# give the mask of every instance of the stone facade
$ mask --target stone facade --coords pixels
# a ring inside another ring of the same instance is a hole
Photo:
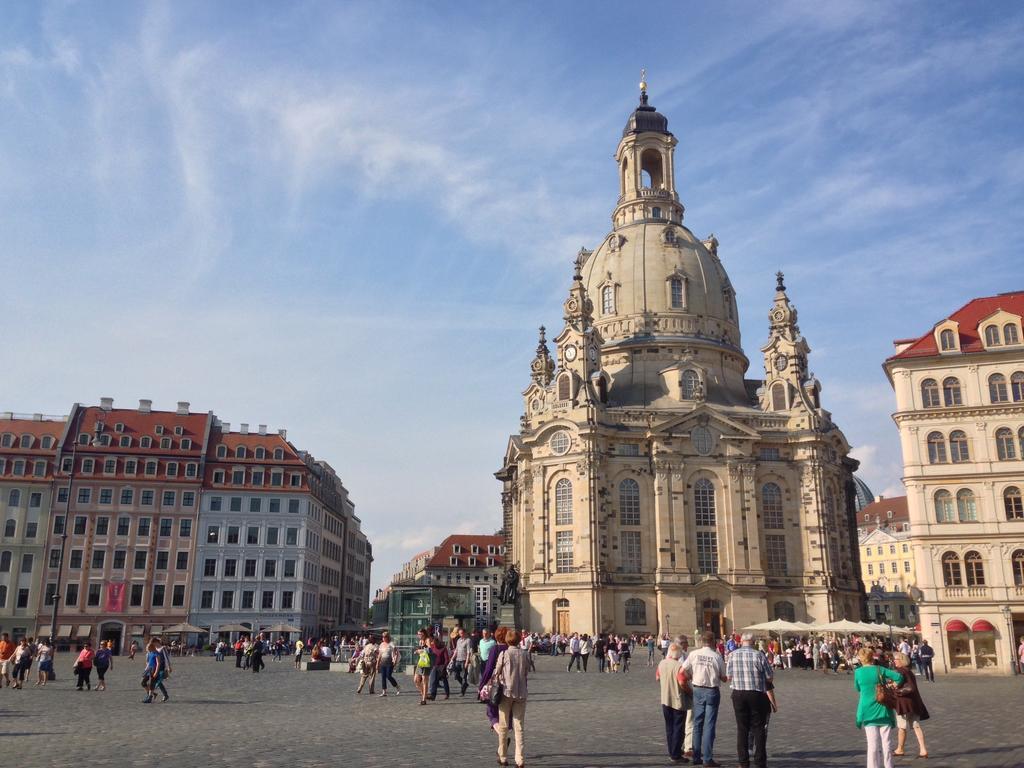
[[[612,215],[613,230],[596,249],[579,252],[552,358],[543,328],[526,390],[519,432],[510,438],[500,472],[506,539],[523,578],[519,623],[532,630],[609,631],[688,631],[700,626],[722,633],[776,617],[821,621],[862,617],[864,595],[859,573],[852,471],[857,467],[844,436],[820,404],[820,384],[808,371],[808,348],[780,274],[769,316],[769,336],[762,348],[765,379],[745,379],[749,362],[740,344],[738,306],[714,236],[699,240],[683,223],[684,210],[674,186],[674,138],[664,118],[648,105],[645,89],[616,150],[620,194]]]
[[[1020,497],[1024,487],[1024,330],[1024,291],[974,299],[920,337],[896,341],[896,353],[884,365],[894,389],[897,407],[894,419],[899,429],[920,603],[922,632],[936,649],[939,669],[1009,673],[1014,655],[1014,637],[1024,636],[1024,508]]]

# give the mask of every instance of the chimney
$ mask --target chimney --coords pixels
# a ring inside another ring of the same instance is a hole
[[[152,400],[148,399],[139,399],[139,407],[138,409],[140,413],[150,413],[152,409]]]
[[[13,420],[13,412],[2,412],[4,413],[0,414],[0,418],[7,420]]]
[[[228,422],[222,422],[222,432],[226,434],[231,432],[231,424]]]
[[[285,429],[279,429],[278,431],[278,435],[283,439],[287,440],[287,430]]]
[[[42,414],[38,413],[34,413],[32,419],[33,417],[33,421],[40,422],[42,421]]]
[[[240,426],[240,433],[244,435],[248,435],[248,427],[249,427],[248,423],[241,423]]]
[[[177,415],[188,415],[189,413],[190,403],[186,401],[178,401],[177,406]]]
[[[882,495],[876,495],[874,501],[876,502],[880,502],[886,498]]]
[[[100,405],[101,409],[108,412],[112,410],[113,398],[109,397],[101,397],[100,401]]]
[[[267,433],[267,425],[263,424],[260,424],[258,428],[259,434],[264,437]]]

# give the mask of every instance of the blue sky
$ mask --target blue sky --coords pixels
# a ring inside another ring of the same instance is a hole
[[[891,390],[880,367],[895,338],[920,334],[972,297],[1020,288],[1022,240],[1024,7],[1014,3],[674,3],[653,9],[612,3],[40,3],[24,1],[0,7],[0,254],[5,302],[0,348],[0,411],[64,413],[75,400],[133,405],[142,396],[167,409],[183,399],[230,422],[267,423],[337,468],[375,545],[374,586],[380,586],[405,558],[453,531],[491,531],[500,526],[498,469],[509,432],[516,429],[539,323],[557,329],[575,252],[601,242],[617,195],[613,152],[646,66],[652,99],[677,135],[677,184],[690,228],[700,237],[714,232],[738,296],[745,347],[757,376],[776,269],[783,268],[824,396],[876,493],[900,492],[900,460]]]

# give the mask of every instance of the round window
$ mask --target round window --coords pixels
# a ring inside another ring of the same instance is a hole
[[[559,455],[564,454],[569,450],[571,444],[571,440],[568,433],[564,431],[558,431],[550,438],[550,445],[551,449],[554,453]]]
[[[691,435],[692,442],[697,453],[705,456],[711,453],[712,445],[712,436],[710,430],[702,426],[698,426],[692,430]]]

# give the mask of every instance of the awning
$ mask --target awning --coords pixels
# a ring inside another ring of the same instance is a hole
[[[145,625],[132,625],[131,630],[131,636],[143,636],[145,633]]]
[[[62,638],[70,638],[72,631],[72,625],[59,625],[57,633],[57,637]]]
[[[958,619],[951,619],[946,623],[945,628],[947,632],[964,632],[968,631],[968,626],[962,621]]]
[[[38,625],[36,631],[35,637],[38,639],[47,637],[50,633],[50,624],[48,623],[46,624]]]
[[[150,628],[150,635],[158,635],[162,633],[164,628],[163,625],[152,625]]]
[[[971,626],[972,631],[977,632],[994,632],[995,628],[991,623],[983,619],[977,619]]]
[[[75,637],[90,637],[92,630],[92,625],[78,625],[75,635]]]

